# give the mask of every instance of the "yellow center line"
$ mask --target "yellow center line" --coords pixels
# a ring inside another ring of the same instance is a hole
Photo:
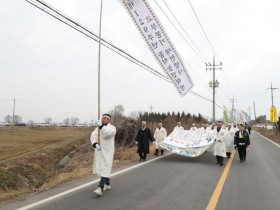
[[[223,172],[215,189],[210,199],[206,208],[206,210],[215,210],[224,185],[230,169],[236,151],[234,150],[231,156],[231,157],[227,163]]]

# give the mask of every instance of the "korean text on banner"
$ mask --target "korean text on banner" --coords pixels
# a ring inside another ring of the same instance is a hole
[[[274,107],[271,107],[270,112],[270,122],[273,123],[277,122],[277,111],[276,107],[272,106]]]
[[[172,43],[152,8],[151,7],[146,0],[121,0],[122,4],[126,9],[133,20],[143,38],[156,59],[166,74],[170,79],[174,85],[181,96],[183,96],[193,87],[193,83],[189,74],[179,54]]]

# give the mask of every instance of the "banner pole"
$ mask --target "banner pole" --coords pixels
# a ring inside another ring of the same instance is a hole
[[[102,21],[102,14],[103,0],[101,0],[100,3],[100,14],[99,31],[99,39],[98,56],[98,119],[99,121],[101,117],[100,114],[100,91],[101,93],[100,88],[101,90],[100,85],[100,77],[101,61],[101,37]],[[100,131],[98,128],[98,144],[100,144]]]

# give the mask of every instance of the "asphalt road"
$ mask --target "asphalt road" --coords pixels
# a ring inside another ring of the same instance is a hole
[[[63,210],[85,210],[90,209],[111,210],[127,210],[131,209],[136,210],[148,209],[155,210],[159,209],[166,210],[179,210],[183,209],[198,210],[205,209],[210,199],[223,172],[224,168],[215,164],[216,161],[211,152],[208,152],[197,158],[189,158],[177,155],[169,155],[128,171],[119,175],[114,176],[111,181],[112,189],[103,193],[102,197],[95,196],[92,192],[98,185],[94,184],[37,206],[30,209]],[[279,165],[280,157],[280,148],[274,145],[255,133],[251,133],[251,149],[247,157],[247,161],[243,163],[239,162],[237,153],[236,153],[216,208],[220,210],[252,209],[256,210],[260,209],[275,210],[280,210],[280,169]],[[14,203],[3,206],[0,206],[0,209],[13,209],[24,206],[34,201],[34,197],[23,201]],[[42,199],[47,196],[51,196],[55,191],[47,192],[35,196],[35,199]],[[55,192],[62,192],[63,188],[57,188]]]

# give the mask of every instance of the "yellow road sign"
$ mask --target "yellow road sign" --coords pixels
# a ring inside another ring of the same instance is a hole
[[[276,107],[271,107],[270,110],[270,122],[273,123],[277,122],[277,111]]]

